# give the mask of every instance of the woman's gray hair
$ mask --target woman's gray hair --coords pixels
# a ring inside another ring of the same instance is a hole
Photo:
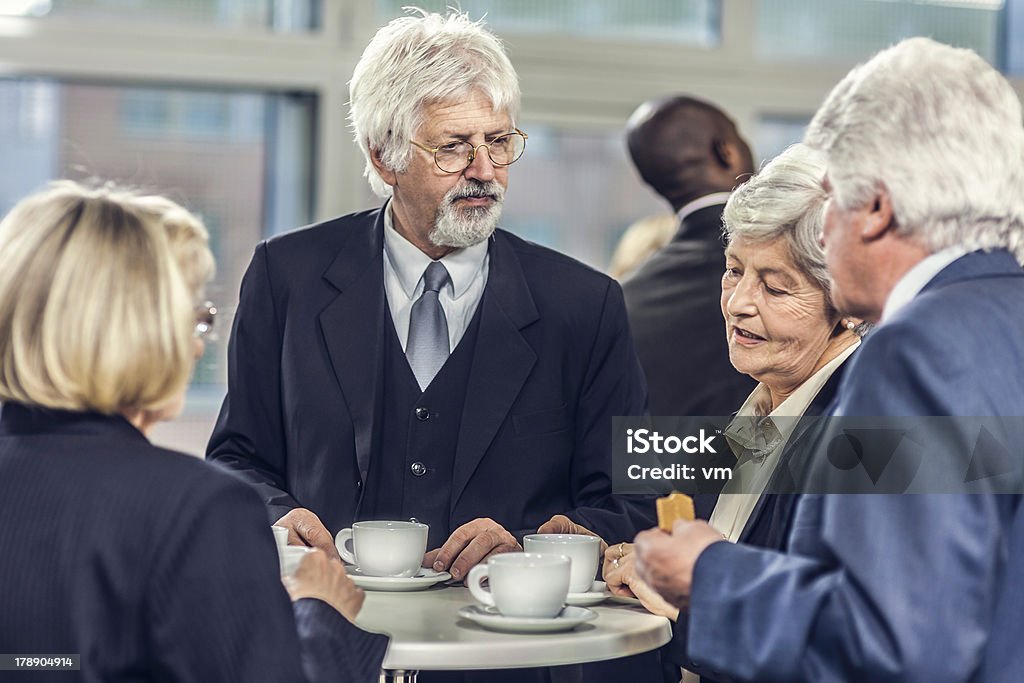
[[[892,203],[896,233],[915,240],[933,252],[955,246],[971,249],[1007,248],[1024,263],[1024,130],[1021,103],[1007,79],[973,51],[947,46],[926,38],[911,38],[883,51],[864,64],[855,68],[833,89],[811,123],[803,141],[826,154],[833,198],[845,210],[864,207],[884,188]]]
[[[494,111],[506,111],[514,124],[520,110],[520,91],[517,76],[499,39],[480,23],[471,21],[465,13],[453,10],[446,16],[409,7],[413,15],[395,19],[379,30],[364,51],[354,70],[350,85],[350,119],[355,139],[366,159],[365,175],[375,193],[382,197],[391,196],[391,190],[374,169],[371,154],[377,150],[384,167],[399,173],[407,168],[412,152],[410,142],[423,123],[425,106],[466,98],[474,91],[479,91],[490,100]]]
[[[723,215],[723,233],[728,244],[738,237],[754,242],[769,242],[780,238],[785,240],[796,267],[819,286],[825,294],[830,310],[834,310],[831,297],[831,280],[826,266],[824,251],[819,242],[824,220],[825,204],[828,197],[822,184],[826,169],[823,155],[800,143],[793,145],[763,166],[759,172],[733,192],[726,205]],[[860,326],[855,330],[861,335],[867,330],[867,326]]]

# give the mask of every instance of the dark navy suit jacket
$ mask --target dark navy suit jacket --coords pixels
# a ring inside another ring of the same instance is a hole
[[[757,384],[750,377],[737,371],[730,362],[721,310],[721,281],[725,268],[724,245],[722,239],[723,203],[698,210],[685,217],[671,241],[647,260],[635,273],[624,281],[623,289],[631,326],[641,364],[647,376],[651,414],[669,416],[728,416],[734,412]]]
[[[1024,679],[1019,656],[1012,653],[1007,641],[1024,626],[1024,604],[1000,604],[1020,597],[1019,578],[1006,575],[1011,547],[1017,571],[1021,562],[1021,521],[1013,532],[1010,526],[1021,511],[1017,495],[805,495],[799,500],[786,553],[718,542],[701,554],[694,571],[688,656],[727,679],[768,681],[1018,681]],[[838,412],[853,416],[1024,416],[1024,273],[1008,251],[969,253],[942,270],[914,299],[865,340],[847,372],[838,397]]]
[[[81,670],[11,674],[17,681],[177,681],[208,682],[377,681],[388,639],[361,631],[320,600],[303,599],[291,605],[280,579],[275,547],[261,505],[249,487],[230,474],[194,458],[153,446],[122,417],[32,409],[7,403],[0,418],[0,642],[2,653],[80,654]]]
[[[631,341],[620,287],[609,278],[565,256],[498,230],[489,241],[489,276],[478,312],[479,329],[454,461],[449,523],[452,528],[478,517],[491,517],[517,536],[531,531],[557,513],[564,513],[611,541],[631,539],[636,530],[651,525],[653,502],[632,503],[611,496],[611,416],[645,414],[645,384]],[[362,488],[380,439],[383,336],[389,314],[383,282],[383,213],[377,210],[348,215],[262,242],[257,248],[244,279],[229,348],[229,389],[206,456],[235,469],[256,487],[274,521],[298,505],[313,510],[332,533],[359,519]]]
[[[822,416],[834,401],[846,370],[855,356],[856,352],[832,373],[804,412],[804,418],[799,421],[776,466],[776,470],[767,489],[771,491],[790,491],[792,486],[781,480],[790,469],[791,460],[808,458],[808,449],[812,447],[822,426],[820,421],[813,419]],[[782,550],[786,547],[794,514],[800,495],[795,493],[768,493],[761,495],[741,533],[738,542],[753,547]],[[676,667],[683,667],[701,675],[701,681],[712,683],[715,679],[711,672],[687,656],[687,634],[689,622],[682,613],[679,622],[673,625],[673,640],[663,649],[664,659]],[[718,496],[704,494],[695,497],[695,509],[699,518],[709,520]],[[673,678],[678,672],[671,671]]]
[[[835,370],[806,409],[802,418],[798,423],[786,445],[767,489],[781,492],[761,495],[741,533],[738,542],[764,548],[781,549],[786,547],[795,508],[800,497],[798,493],[780,493],[784,491],[793,491],[793,482],[783,480],[790,471],[790,462],[808,457],[823,423],[817,419],[824,415],[835,400],[846,371],[856,356],[856,351]]]

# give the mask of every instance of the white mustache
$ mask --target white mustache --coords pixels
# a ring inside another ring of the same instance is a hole
[[[491,198],[498,202],[503,201],[504,188],[495,181],[485,183],[476,183],[460,187],[458,186],[452,189],[448,194],[446,201],[450,203],[463,198]]]

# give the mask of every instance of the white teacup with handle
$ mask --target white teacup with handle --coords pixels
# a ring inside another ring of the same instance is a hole
[[[397,521],[362,521],[353,523],[352,527],[340,530],[336,536],[336,544],[339,554],[345,562],[356,565],[361,573],[370,576],[410,578],[419,572],[425,554],[428,535],[428,525],[419,522]]]
[[[502,615],[510,617],[555,618],[562,610],[568,593],[570,572],[570,561],[568,557],[557,555],[516,552],[492,556],[486,563],[472,567],[465,584],[474,598],[485,606],[495,607]],[[490,591],[485,590],[481,584],[486,577],[489,581]]]
[[[524,551],[533,553],[563,555],[569,557],[571,562],[569,593],[584,593],[592,590],[600,557],[600,539],[595,536],[579,534],[529,534],[524,537]]]

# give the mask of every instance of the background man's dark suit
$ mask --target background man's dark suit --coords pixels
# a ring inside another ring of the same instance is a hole
[[[640,361],[648,381],[650,414],[654,415],[725,416],[735,413],[755,386],[754,380],[737,372],[730,363],[720,303],[722,277],[725,265],[721,220],[726,196],[754,171],[750,147],[740,135],[733,121],[715,105],[684,94],[643,102],[631,116],[626,127],[629,155],[644,182],[668,202],[680,219],[680,227],[670,243],[654,254],[624,285],[627,308]],[[705,205],[720,193],[724,196],[717,205]]]
[[[649,520],[635,521],[626,514],[628,504],[610,496],[610,417],[644,413],[645,386],[629,335],[620,288],[612,280],[560,254],[526,242],[499,229],[490,240],[489,278],[477,311],[479,330],[467,386],[453,469],[449,517],[430,520],[432,543],[444,540],[458,525],[479,517],[491,517],[518,537],[562,512],[611,541],[627,539]],[[238,471],[255,486],[274,521],[297,505],[313,510],[332,533],[358,519],[367,475],[380,453],[382,335],[393,334],[383,283],[383,214],[378,209],[343,217],[260,243],[244,280],[229,351],[229,390],[207,456]]]
[[[61,671],[11,674],[18,681],[220,681],[282,683],[298,681],[376,681],[387,644],[386,638],[359,630],[320,600],[302,599],[292,605],[281,583],[274,544],[258,499],[249,487],[227,473],[188,456],[155,447],[122,417],[40,410],[7,403],[0,418],[0,622],[0,651],[11,653],[80,653],[81,672]]]
[[[736,371],[730,362],[721,309],[721,280],[725,267],[724,246],[721,240],[721,217],[724,203],[701,209],[685,217],[672,241],[648,260],[623,286],[629,318],[641,364],[647,373],[650,413],[654,415],[720,416],[734,414],[757,384],[751,378]]]

